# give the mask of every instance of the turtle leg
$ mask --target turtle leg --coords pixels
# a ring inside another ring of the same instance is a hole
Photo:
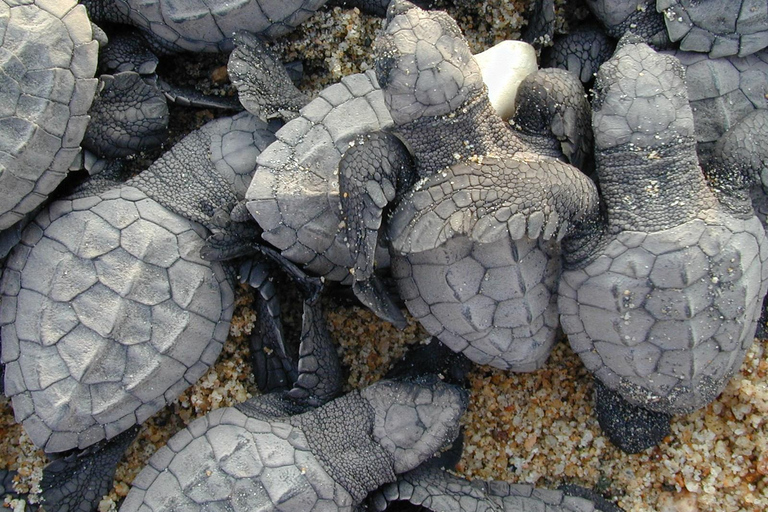
[[[287,121],[296,117],[299,110],[310,101],[305,94],[298,90],[291,80],[284,66],[257,36],[245,31],[239,31],[234,38],[235,47],[230,56],[227,68],[232,82],[237,89],[240,102],[251,113],[263,119],[279,118]]]
[[[41,483],[43,502],[47,512],[89,512],[96,510],[102,497],[107,494],[112,485],[117,466],[124,453],[136,437],[140,428],[136,426],[107,441],[84,450],[53,461],[43,469],[43,477]]]
[[[137,72],[126,71],[110,75],[102,75],[99,79],[99,92],[89,111],[91,119],[86,130],[82,145],[101,157],[116,158],[124,157],[142,150],[157,147],[167,138],[167,129],[169,118],[167,103],[163,93],[155,86],[146,82]]]
[[[536,0],[530,4],[532,12],[528,18],[528,24],[521,38],[538,49],[551,44],[554,37],[555,19],[555,4],[554,0]]]
[[[602,430],[612,443],[626,453],[638,453],[648,448],[658,445],[670,432],[670,423],[672,416],[666,413],[657,412],[633,405],[622,398],[620,394],[606,387],[599,379],[595,379],[595,406],[597,418]]]
[[[386,207],[396,201],[398,194],[408,189],[415,180],[414,166],[406,147],[393,135],[386,132],[376,132],[359,137],[343,156],[339,166],[339,183],[342,211],[348,239],[348,245],[355,265],[349,270],[354,276],[353,290],[358,298],[381,318],[401,328],[405,327],[405,319],[393,300],[386,292],[383,285],[374,275],[375,257],[382,220]]]
[[[159,60],[156,54],[147,47],[138,31],[124,25],[110,32],[109,40],[106,46],[100,48],[99,57],[99,68],[101,72],[110,74],[125,71],[134,71],[142,75],[150,75],[155,73]]]

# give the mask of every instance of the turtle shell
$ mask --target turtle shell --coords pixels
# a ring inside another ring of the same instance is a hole
[[[681,50],[707,53],[714,58],[735,55],[742,57],[751,54],[768,46],[768,4],[764,1],[748,1],[740,2],[729,0],[656,0],[656,7],[663,15],[669,38],[674,42],[679,41]]]
[[[277,510],[276,504],[281,504],[281,509],[300,510],[351,510],[354,503],[352,496],[330,476],[323,466],[307,447],[311,446],[302,431],[286,421],[273,420],[269,422],[250,417],[234,408],[222,408],[194,421],[183,431],[176,435],[152,457],[149,463],[137,477],[121,509],[125,512],[148,510],[147,505],[154,511],[203,510],[206,505],[216,505],[222,510]]]
[[[242,0],[238,1],[222,0],[116,0],[114,4],[126,21],[148,32],[158,44],[168,50],[200,52],[226,52],[232,50],[234,34],[240,29],[271,39],[285,35],[310,17],[325,4],[327,0]]]
[[[83,447],[119,433],[151,416],[192,384],[214,363],[226,338],[233,307],[233,290],[222,266],[199,259],[206,232],[202,227],[170,212],[136,188],[124,187],[87,197],[55,202],[28,227],[8,260],[1,287],[2,361],[5,365],[5,393],[12,398],[17,422],[22,422],[32,441],[49,453]]]
[[[673,56],[677,57],[686,69],[686,83],[690,104],[693,111],[696,137],[698,142],[713,143],[737,122],[755,109],[768,109],[768,49],[745,57],[734,57],[711,59],[704,54],[680,51],[670,52]]]
[[[698,218],[668,229],[649,233],[626,230],[607,243],[597,256],[580,268],[564,270],[560,281],[558,302],[562,326],[575,352],[579,354],[586,367],[608,387],[618,392],[630,403],[656,411],[674,414],[687,414],[707,404],[719,394],[739,367],[754,336],[768,282],[768,245],[763,227],[755,216],[743,221],[718,211],[710,210],[701,213]]]
[[[39,205],[67,174],[69,167],[80,150],[80,145],[89,119],[87,112],[92,102],[97,85],[94,75],[97,67],[98,49],[85,8],[73,0],[50,1],[42,0],[17,2],[6,0],[0,6],[0,35],[2,39],[0,50],[0,188],[0,230],[10,227]]]
[[[346,150],[359,134],[379,130],[393,124],[373,71],[351,75],[322,91],[318,97],[303,108],[298,117],[288,123],[276,133],[277,140],[259,155],[256,170],[246,195],[248,209],[264,231],[263,238],[276,247],[291,261],[304,265],[308,271],[335,281],[351,282],[349,270],[353,263],[346,241],[346,234],[342,221],[338,181],[338,164]]]

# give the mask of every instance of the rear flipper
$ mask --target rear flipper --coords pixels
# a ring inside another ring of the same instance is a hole
[[[105,442],[100,443],[84,450],[53,461],[44,468],[41,484],[43,502],[46,512],[90,512],[97,509],[99,503],[112,486],[117,466],[124,453],[136,437],[140,428],[136,426]]]
[[[510,484],[499,481],[470,481],[451,474],[441,468],[438,461],[430,461],[416,469],[400,476],[396,482],[387,484],[373,493],[368,500],[369,509],[382,512],[388,510],[390,506],[403,502],[422,507],[418,510],[463,512],[545,510],[549,512],[619,512],[620,508],[590,490],[573,486],[560,490],[539,489],[527,484]]]

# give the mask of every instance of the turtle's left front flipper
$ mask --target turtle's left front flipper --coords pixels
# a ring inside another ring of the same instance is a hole
[[[463,161],[423,181],[402,201],[392,216],[389,233],[394,249],[405,254],[420,252],[436,248],[454,236],[465,235],[475,242],[490,243],[507,236],[514,240],[539,238],[561,240],[571,224],[597,212],[599,200],[594,183],[574,167],[554,159],[527,153],[518,153],[512,158],[485,157]]]
[[[41,485],[43,501],[46,512],[90,512],[97,509],[99,503],[112,486],[117,466],[124,453],[136,437],[140,428],[136,426],[109,440],[51,462],[43,470]]]
[[[342,210],[351,254],[354,264],[350,271],[354,276],[353,289],[357,297],[380,317],[401,328],[405,326],[405,319],[374,274],[376,252],[379,241],[379,232],[385,210],[415,181],[415,170],[410,154],[402,142],[389,132],[375,132],[359,137],[344,155],[339,165],[339,184]]]

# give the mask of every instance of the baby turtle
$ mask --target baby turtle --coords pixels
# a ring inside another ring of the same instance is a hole
[[[277,140],[259,156],[253,179],[246,195],[248,209],[264,231],[262,237],[290,260],[301,265],[311,274],[348,284],[353,281],[348,269],[353,265],[341,216],[338,178],[338,166],[342,156],[359,134],[381,130],[391,126],[392,121],[374,72],[346,76],[338,83],[326,88],[300,111],[297,118],[289,122],[276,133]],[[482,53],[483,72],[493,87],[496,108],[508,112],[512,110],[513,98],[503,92],[516,87],[520,80],[535,69],[535,51],[525,43],[503,44]],[[262,70],[249,71],[255,64],[251,61],[245,61],[233,53],[229,66],[237,77],[251,78]],[[517,66],[508,66],[515,74],[498,79],[500,61],[515,61]],[[381,249],[378,254],[380,266],[386,266],[387,250]],[[260,104],[253,108],[250,100],[245,106],[259,112],[265,112]],[[281,105],[276,111],[285,112]]]
[[[2,69],[0,87],[0,155],[0,231],[9,228],[41,204],[67,174],[70,165],[80,151],[80,145],[89,119],[87,113],[97,88],[96,70],[99,44],[94,38],[85,9],[74,0],[17,2],[4,0],[0,9],[0,32],[2,36]]]
[[[434,336],[477,363],[528,372],[544,364],[554,340],[557,327],[556,283],[560,270],[559,243],[571,223],[598,204],[594,184],[576,168],[544,155],[561,156],[563,148],[575,155],[581,146],[572,133],[586,133],[588,107],[579,81],[566,72],[556,73],[575,87],[548,89],[546,79],[534,83],[537,87],[523,88],[522,94],[536,96],[537,101],[520,101],[514,121],[520,130],[515,132],[493,112],[478,68],[454,20],[442,11],[427,12],[398,0],[391,5],[386,30],[376,41],[376,74],[394,123],[393,132],[409,146],[416,166],[410,164],[411,156],[391,133],[382,132],[363,137],[345,154],[340,166],[342,200],[349,243],[356,258],[351,270],[357,295],[368,304],[387,305],[374,281],[374,250],[386,204],[399,201],[388,222],[387,232],[393,259],[392,270],[409,311]],[[552,126],[563,133],[563,144],[541,130]],[[561,91],[577,91],[572,97]]]
[[[211,230],[221,230],[229,221],[228,211],[243,197],[256,155],[274,139],[266,124],[246,112],[234,117],[215,120],[187,136],[145,171],[116,189],[55,202],[35,218],[10,256],[2,279],[2,359],[5,366],[5,393],[12,398],[17,421],[22,422],[31,439],[48,453],[86,447],[102,439],[110,438],[153,414],[193,383],[213,364],[226,338],[233,307],[233,291],[230,277],[220,263],[201,260],[200,253]]]
[[[587,0],[587,4],[596,16],[605,26],[612,37],[619,38],[629,31],[644,38],[658,48],[668,47],[670,42],[678,42],[681,50],[707,53],[713,58],[735,55],[742,57],[758,51],[768,46],[768,3],[762,0],[753,1],[706,0]]]
[[[596,80],[593,110],[597,170],[606,211],[605,218],[595,215],[564,246],[565,266],[559,286],[561,323],[573,349],[597,379],[626,403],[664,415],[689,413],[713,401],[738,369],[753,339],[768,281],[768,246],[764,229],[750,207],[743,208],[728,194],[716,194],[706,181],[697,161],[693,119],[686,92],[683,68],[675,57],[659,54],[633,36],[622,41],[615,55],[601,67]],[[620,428],[625,421],[618,411],[607,406],[598,385],[597,412],[617,419],[612,424]],[[648,439],[631,444],[637,452],[660,439]],[[621,443],[625,436],[621,430],[613,432],[612,439]]]
[[[467,405],[467,394],[459,387],[444,383],[435,377],[382,381],[331,401],[341,390],[341,372],[334,347],[325,331],[316,293],[305,302],[298,377],[293,389],[255,397],[235,407],[219,409],[189,424],[153,456],[148,465],[136,478],[120,511],[154,512],[184,510],[277,510],[302,512],[318,510],[354,510],[372,490],[417,466],[458,435],[459,419]]]

